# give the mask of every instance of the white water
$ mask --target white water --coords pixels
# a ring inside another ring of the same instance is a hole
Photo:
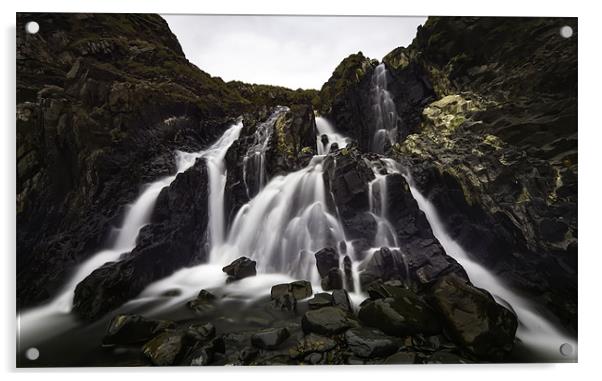
[[[327,119],[317,116],[315,119],[316,123],[317,135],[317,151],[318,155],[324,155],[329,153],[333,143],[337,144],[339,149],[344,148],[350,143],[350,139],[336,132],[334,128]],[[326,135],[327,139],[327,143],[323,145],[322,138],[323,135]]]
[[[242,128],[242,121],[228,129],[218,141],[206,150],[194,153],[176,151],[177,173],[171,176],[163,178],[146,186],[136,201],[129,206],[122,226],[118,231],[118,235],[111,247],[97,253],[78,267],[76,271],[62,291],[56,298],[46,305],[23,312],[18,316],[19,322],[20,344],[25,346],[29,342],[42,339],[41,335],[53,335],[76,324],[70,314],[73,302],[73,297],[76,286],[95,270],[106,263],[118,260],[121,255],[134,249],[137,237],[141,228],[149,223],[156,201],[162,189],[170,185],[175,179],[178,174],[184,172],[193,166],[197,158],[202,157],[206,159],[210,185],[209,195],[210,233],[212,241],[219,242],[223,240],[224,219],[223,204],[223,186],[225,182],[225,170],[223,159],[230,145],[237,139]]]
[[[380,63],[375,69],[372,77],[371,84],[372,107],[373,115],[375,120],[372,133],[370,146],[374,152],[383,153],[387,140],[392,144],[396,143],[398,129],[397,128],[398,116],[395,104],[391,95],[387,89],[387,71],[384,63]]]
[[[289,107],[278,106],[268,119],[258,125],[253,136],[253,144],[248,147],[247,152],[243,159],[243,179],[246,189],[248,198],[253,198],[265,185],[267,178],[265,166],[266,154],[270,140],[274,132],[275,124],[281,115],[289,111]]]
[[[424,213],[434,234],[449,256],[453,257],[465,270],[473,284],[490,292],[501,305],[509,305],[516,315],[519,322],[516,337],[521,340],[524,346],[538,356],[538,360],[560,362],[577,360],[577,343],[575,339],[567,334],[557,325],[548,320],[539,313],[531,302],[509,289],[493,274],[483,266],[474,261],[470,256],[447,232],[433,204],[416,189],[410,176],[407,172],[402,170],[396,162],[390,159],[383,159],[387,164],[388,170],[400,173],[406,178],[411,192],[419,207]],[[574,351],[573,356],[563,356],[560,352],[560,346],[566,343],[570,344]]]
[[[393,248],[398,246],[397,236],[393,227],[390,223],[387,217],[387,199],[388,195],[387,182],[387,174],[382,174],[378,165],[371,165],[375,178],[368,185],[369,209],[377,224],[377,229],[374,241],[374,246],[377,248],[386,247]]]

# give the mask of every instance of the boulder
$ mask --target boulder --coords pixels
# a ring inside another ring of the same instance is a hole
[[[369,326],[377,328],[390,335],[397,336],[405,336],[420,333],[437,333],[441,331],[441,327],[436,314],[431,307],[414,293],[408,290],[396,287],[394,297],[390,297],[374,300],[370,300],[361,306],[358,316],[363,323]]]
[[[317,293],[319,294],[315,294],[313,298],[308,301],[308,305],[309,309],[318,309],[323,307],[332,306],[333,304],[332,296],[330,294],[326,293]]]
[[[324,335],[331,335],[340,333],[352,327],[358,326],[357,321],[350,315],[341,309],[336,307],[325,307],[320,309],[307,311],[302,318],[302,328],[305,333],[309,333],[311,332]]]
[[[326,277],[329,272],[332,268],[339,268],[339,255],[334,248],[327,247],[322,249],[315,253],[316,263],[317,268],[321,278]]]
[[[338,268],[331,268],[323,278],[322,277],[321,285],[324,290],[336,290],[343,289],[343,275],[342,271]]]
[[[398,352],[391,355],[385,359],[384,364],[415,364],[416,362],[416,353],[412,352]]]
[[[341,309],[349,313],[353,313],[353,308],[350,300],[347,291],[340,289],[333,291],[331,296],[332,300],[332,305]]]
[[[345,281],[345,286],[346,290],[350,292],[354,292],[355,287],[354,285],[354,281],[352,271],[352,262],[349,256],[347,255],[346,255],[343,260],[344,277]]]
[[[270,328],[254,333],[251,337],[251,343],[256,347],[262,349],[275,349],[287,339],[290,335],[289,331],[285,328]]]
[[[345,333],[345,339],[348,346],[355,355],[366,358],[383,357],[390,355],[396,351],[401,345],[400,340],[386,335],[378,330],[364,327],[348,329]]]
[[[108,328],[107,333],[103,339],[103,345],[124,345],[137,343],[146,341],[162,331],[174,327],[174,323],[169,321],[153,320],[147,319],[139,315],[125,315],[116,315],[110,322]]]
[[[246,257],[240,257],[228,265],[221,270],[228,275],[227,282],[230,282],[242,279],[248,277],[257,275],[256,268],[256,262]]]
[[[512,349],[518,324],[515,315],[504,307],[496,303],[492,296],[485,291],[472,286],[462,279],[454,275],[449,275],[439,280],[431,289],[432,303],[439,312],[451,337],[459,344],[481,358],[492,360],[502,360]]]
[[[307,298],[313,294],[313,290],[310,282],[302,280],[298,280],[287,284],[279,284],[272,287],[270,295],[272,300],[277,300],[282,298],[288,294],[293,300],[299,300]]]
[[[210,323],[204,323],[206,324],[198,323],[194,323],[189,326],[186,330],[186,335],[190,338],[196,341],[204,341],[209,340],[214,338],[216,334],[216,329],[214,325]]]
[[[164,366],[174,365],[183,348],[182,343],[184,335],[182,332],[167,331],[155,337],[144,345],[142,349],[143,354],[151,361],[153,365]]]
[[[205,290],[201,290],[198,295],[196,299],[191,300],[187,302],[187,307],[196,312],[202,314],[209,312],[215,309],[215,304],[216,296]]]
[[[322,352],[326,352],[331,350],[336,347],[337,343],[333,339],[313,333],[310,333],[298,340],[297,345],[291,352],[291,357],[295,358],[299,357],[303,357],[311,353]]]

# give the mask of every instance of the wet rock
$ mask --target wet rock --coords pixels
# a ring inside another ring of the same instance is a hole
[[[309,310],[310,309],[318,309],[323,307],[332,306],[333,304],[332,297],[330,294],[326,293],[317,293],[319,294],[315,294],[313,298],[308,301]]]
[[[205,290],[201,290],[198,295],[197,298],[187,302],[187,307],[196,312],[200,314],[204,314],[211,311],[215,309],[215,305],[214,303],[216,299],[215,295],[214,295],[209,292]]]
[[[360,280],[363,287],[366,287],[373,282],[378,281],[384,282],[391,280],[407,280],[409,277],[408,271],[402,255],[399,250],[390,250],[388,247],[384,247],[375,252],[367,263],[365,268],[360,276]]]
[[[244,364],[248,364],[256,358],[259,352],[260,351],[256,348],[248,346],[242,349],[239,354],[239,360]]]
[[[464,364],[473,362],[463,357],[453,353],[445,351],[438,351],[433,354],[427,361],[428,364]]]
[[[421,333],[435,333],[440,332],[441,328],[436,314],[429,305],[412,292],[401,288],[396,288],[394,297],[389,297],[366,302],[361,308],[358,314],[359,319],[364,323],[369,326],[377,328],[390,335],[397,336],[403,336]]]
[[[215,359],[218,353],[224,354],[225,350],[225,345],[223,337],[219,336],[214,338],[208,342],[206,341],[197,342],[188,349],[183,361],[181,362],[183,365],[198,366],[203,366],[211,364]]]
[[[336,343],[333,339],[313,333],[310,333],[298,340],[298,341],[295,349],[291,351],[291,357],[296,358],[305,356],[310,353],[316,352],[320,352],[320,353],[329,351],[336,347]]]
[[[232,262],[230,265],[226,266],[221,270],[228,275],[227,282],[230,282],[242,279],[248,277],[256,275],[256,262],[246,257],[241,257]]]
[[[324,290],[338,290],[343,289],[343,275],[342,271],[338,268],[331,268],[323,278],[322,277],[321,285]]]
[[[309,333],[311,332],[324,335],[338,334],[350,328],[359,325],[349,314],[337,307],[325,307],[320,309],[307,311],[302,318],[302,327],[304,332]]]
[[[345,339],[348,346],[355,355],[366,358],[383,357],[393,354],[399,347],[401,342],[398,339],[388,336],[377,330],[363,327],[361,328],[354,328],[350,329],[345,332]]]
[[[210,323],[206,323],[204,324],[200,323],[196,323],[189,326],[186,331],[186,335],[193,339],[197,341],[204,341],[209,340],[214,338],[216,334],[216,329],[214,325]]]
[[[385,359],[384,364],[415,364],[417,358],[416,353],[412,352],[398,352],[393,354]]]
[[[355,288],[354,283],[352,271],[352,262],[349,256],[347,255],[346,255],[343,260],[343,264],[345,280],[345,286],[346,290],[350,292],[354,292]]]
[[[517,320],[513,313],[497,303],[489,293],[471,286],[463,280],[451,274],[439,280],[433,287],[431,291],[433,304],[440,313],[445,325],[451,336],[455,341],[476,355],[486,359],[499,360],[504,358],[512,348],[517,327]]]
[[[272,304],[274,308],[285,311],[296,311],[297,305],[297,301],[292,294],[287,293],[272,298]]]
[[[332,301],[333,306],[340,308],[345,311],[349,313],[353,313],[352,305],[348,295],[347,291],[339,289],[340,290],[334,290],[331,295]]]
[[[103,339],[103,345],[115,345],[132,344],[146,341],[162,331],[174,327],[174,323],[167,321],[150,320],[138,315],[118,315],[113,318],[109,324],[106,336]]]
[[[274,349],[286,340],[290,335],[289,331],[285,328],[270,328],[258,332],[252,335],[251,342],[255,347],[263,349]]]
[[[290,291],[295,299],[298,300],[304,299],[309,297],[313,294],[313,290],[310,282],[302,280],[294,281],[294,282],[290,283]]]
[[[305,299],[313,294],[311,282],[301,280],[286,284],[281,284],[273,286],[271,290],[271,298],[274,306],[279,309],[292,311],[296,310],[297,300]]]
[[[157,336],[145,344],[142,349],[143,354],[151,361],[153,365],[164,366],[174,365],[178,356],[182,350],[182,345],[183,333],[168,331]]]
[[[316,263],[321,279],[327,276],[330,270],[334,268],[339,269],[339,255],[335,249],[329,247],[321,250],[315,253]]]

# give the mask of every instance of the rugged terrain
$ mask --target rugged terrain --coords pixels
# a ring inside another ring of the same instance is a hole
[[[517,360],[512,354],[518,322],[511,310],[497,303],[487,291],[474,287],[463,268],[442,247],[411,193],[410,184],[432,201],[448,231],[476,260],[500,276],[511,287],[542,306],[575,333],[577,329],[577,29],[576,19],[430,17],[410,46],[395,48],[382,59],[389,77],[388,87],[397,111],[395,142],[379,154],[370,151],[373,75],[379,61],[357,53],[344,59],[319,91],[221,81],[189,63],[165,21],[156,15],[80,14],[18,14],[17,45],[17,299],[19,309],[41,305],[55,296],[80,263],[103,248],[123,219],[125,209],[137,196],[142,185],[175,172],[175,150],[196,151],[211,144],[239,117],[245,126],[226,154],[225,215],[229,225],[241,207],[259,192],[262,182],[246,174],[258,170],[241,160],[258,145],[264,127],[270,127],[265,150],[265,177],[269,179],[305,168],[316,153],[316,112],[332,121],[338,131],[353,140],[346,148],[332,148],[323,161],[329,208],[337,213],[352,249],[335,242],[314,253],[324,292],[314,294],[308,281],[274,286],[270,296],[241,307],[216,290],[204,291],[161,321],[118,310],[151,284],[177,270],[208,261],[208,195],[208,171],[202,159],[160,192],[149,224],[140,231],[134,250],[92,272],[76,287],[73,312],[78,318],[102,327],[103,335],[95,335],[94,347],[105,346],[102,365],[312,364],[478,362]],[[392,227],[399,249],[378,248],[361,265],[360,284],[369,298],[353,308],[346,291],[354,292],[348,251],[368,253],[379,228],[369,213],[372,182],[378,173],[386,175],[387,205],[380,205]],[[233,282],[255,274],[255,265],[243,260],[224,270]],[[35,18],[41,28],[37,35],[24,34],[24,23]],[[404,173],[387,173],[387,159],[395,159]],[[564,24],[573,27],[574,37],[565,40],[558,32]],[[100,365],[86,358],[65,365]]]

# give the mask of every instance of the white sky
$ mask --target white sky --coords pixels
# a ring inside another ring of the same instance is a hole
[[[426,17],[344,17],[322,16],[222,16],[200,15],[162,15],[181,44],[187,58],[205,72],[220,77],[226,81],[239,80],[250,83],[270,84],[296,88],[311,88],[320,89],[323,83],[327,81],[340,61],[350,54],[362,51],[367,57],[379,59],[398,46],[406,46],[413,40],[418,26],[426,21]]]

